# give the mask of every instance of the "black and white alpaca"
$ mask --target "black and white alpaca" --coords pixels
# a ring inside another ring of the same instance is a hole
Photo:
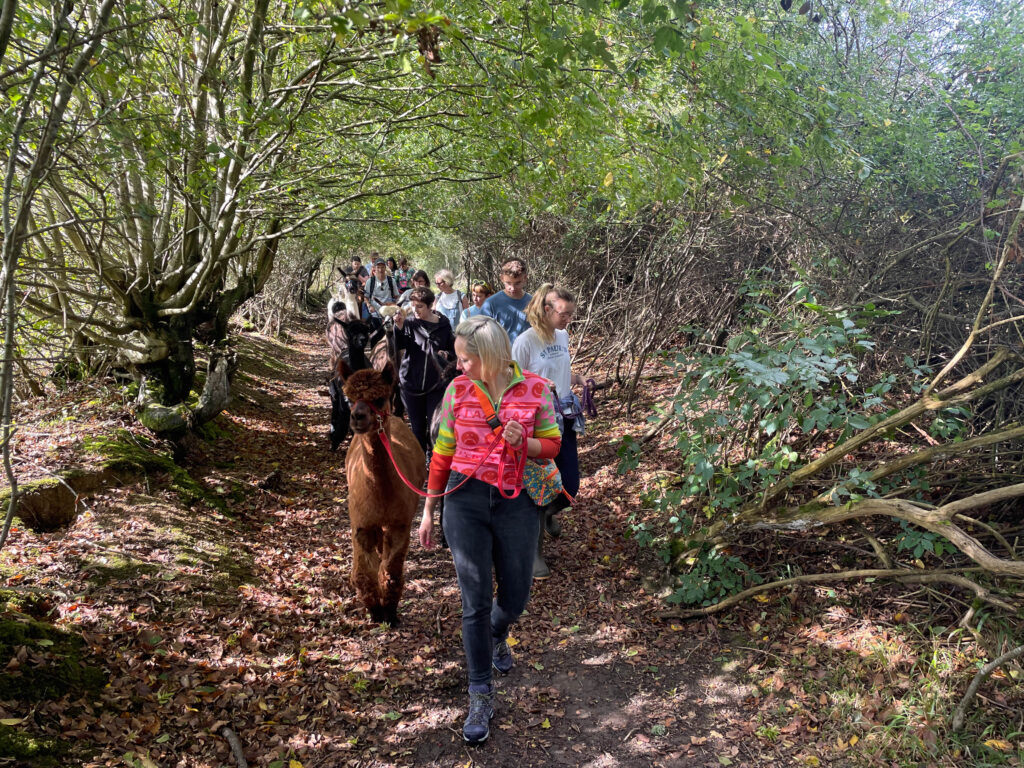
[[[366,355],[370,332],[369,326],[361,317],[361,309],[359,297],[359,281],[357,277],[346,277],[336,286],[327,308],[328,322],[326,333],[330,356],[331,377],[328,388],[331,400],[331,414],[329,436],[332,451],[336,450],[349,433],[351,416],[350,406],[343,392],[343,383],[337,372],[343,360],[348,370],[355,371],[370,367]]]
[[[329,436],[332,451],[336,450],[349,433],[351,414],[350,406],[342,390],[343,384],[338,373],[342,360],[351,372],[371,368],[382,370],[390,361],[397,371],[398,364],[392,317],[362,319],[363,297],[359,278],[347,275],[336,287],[334,294],[328,303],[328,325],[326,334],[330,353],[331,379],[329,383],[331,402],[331,416]],[[396,390],[392,411],[400,418],[404,413],[404,406]],[[367,356],[367,346],[372,350]]]

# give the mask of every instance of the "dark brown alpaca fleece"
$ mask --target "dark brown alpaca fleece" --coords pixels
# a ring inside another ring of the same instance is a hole
[[[397,608],[404,585],[404,562],[410,542],[410,533],[419,503],[419,496],[403,483],[386,452],[378,432],[381,423],[390,442],[395,461],[406,478],[416,487],[422,487],[426,479],[425,456],[412,431],[404,421],[390,414],[388,405],[397,378],[393,367],[389,364],[381,371],[366,369],[345,376],[344,392],[352,403],[352,426],[355,433],[346,455],[346,475],[349,488],[348,507],[351,525],[353,549],[353,566],[350,581],[374,621],[396,625],[398,621]]]
[[[345,378],[344,391],[349,400],[354,403],[358,401],[372,402],[382,398],[386,400],[389,396],[393,388],[393,382],[384,379],[383,371],[378,371],[374,369],[363,369],[350,374]]]

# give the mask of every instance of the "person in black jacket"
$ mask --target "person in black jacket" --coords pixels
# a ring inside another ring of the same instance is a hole
[[[421,287],[412,290],[408,299],[414,313],[407,320],[400,311],[395,318],[397,348],[405,350],[399,376],[402,397],[413,432],[428,456],[430,452],[429,427],[431,417],[442,399],[449,380],[446,370],[455,358],[453,329],[447,318],[433,311],[434,294],[429,288]]]

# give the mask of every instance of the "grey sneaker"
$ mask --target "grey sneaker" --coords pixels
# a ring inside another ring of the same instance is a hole
[[[487,693],[479,692],[470,692],[469,712],[463,726],[463,733],[464,741],[468,744],[480,744],[487,740],[489,733],[489,722],[494,714],[493,702],[494,697],[493,690]]]
[[[507,674],[512,668],[514,664],[514,658],[507,641],[503,640],[495,645],[492,655],[492,664],[495,670],[503,675]]]

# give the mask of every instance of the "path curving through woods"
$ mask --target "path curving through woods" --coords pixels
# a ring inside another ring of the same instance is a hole
[[[280,359],[289,366],[265,394],[279,403],[264,407],[267,415],[232,413],[232,417],[259,421],[247,443],[258,455],[279,456],[287,503],[271,510],[257,538],[277,545],[255,550],[256,561],[274,587],[267,602],[274,607],[267,617],[277,642],[287,646],[289,635],[300,653],[316,657],[306,675],[316,693],[306,697],[313,703],[322,693],[338,702],[323,719],[317,749],[301,758],[304,765],[421,765],[545,766],[553,764],[601,766],[683,765],[700,754],[690,737],[701,743],[716,698],[737,694],[726,680],[707,675],[708,653],[694,634],[705,625],[668,625],[655,617],[665,606],[642,589],[643,569],[660,567],[649,551],[638,551],[624,535],[624,499],[629,490],[614,473],[615,454],[598,419],[580,454],[586,479],[577,508],[565,516],[563,538],[547,544],[553,578],[535,583],[527,614],[513,632],[517,665],[509,676],[496,679],[499,705],[488,745],[467,751],[460,732],[466,697],[461,645],[459,595],[448,551],[425,552],[414,540],[406,567],[407,585],[398,629],[384,630],[368,622],[345,579],[350,563],[342,448],[336,455],[326,451],[329,407],[325,386],[326,354],[315,322],[295,329],[291,351]],[[286,606],[291,615],[284,627],[270,620]]]
[[[517,664],[509,676],[496,679],[498,709],[488,744],[469,750],[460,739],[466,699],[460,635],[460,606],[454,571],[448,550],[425,551],[414,541],[409,553],[400,627],[388,630],[369,621],[348,583],[350,553],[343,452],[328,451],[327,355],[318,318],[302,318],[287,343],[246,335],[234,404],[216,421],[221,434],[199,447],[193,472],[207,498],[183,505],[181,494],[153,478],[99,496],[69,531],[38,539],[21,532],[21,556],[51,558],[51,575],[67,584],[70,597],[60,608],[64,622],[82,633],[111,674],[111,684],[95,706],[60,700],[43,707],[46,726],[95,749],[87,765],[123,765],[126,752],[166,768],[236,765],[224,728],[236,735],[250,766],[360,766],[668,766],[760,762],[750,749],[738,710],[745,692],[711,664],[716,639],[706,634],[713,623],[669,624],[656,617],[666,606],[641,587],[646,574],[658,572],[660,561],[624,536],[631,490],[616,473],[607,417],[596,420],[580,450],[585,479],[578,506],[564,517],[562,538],[546,547],[553,577],[536,585],[526,614],[512,633]]]

